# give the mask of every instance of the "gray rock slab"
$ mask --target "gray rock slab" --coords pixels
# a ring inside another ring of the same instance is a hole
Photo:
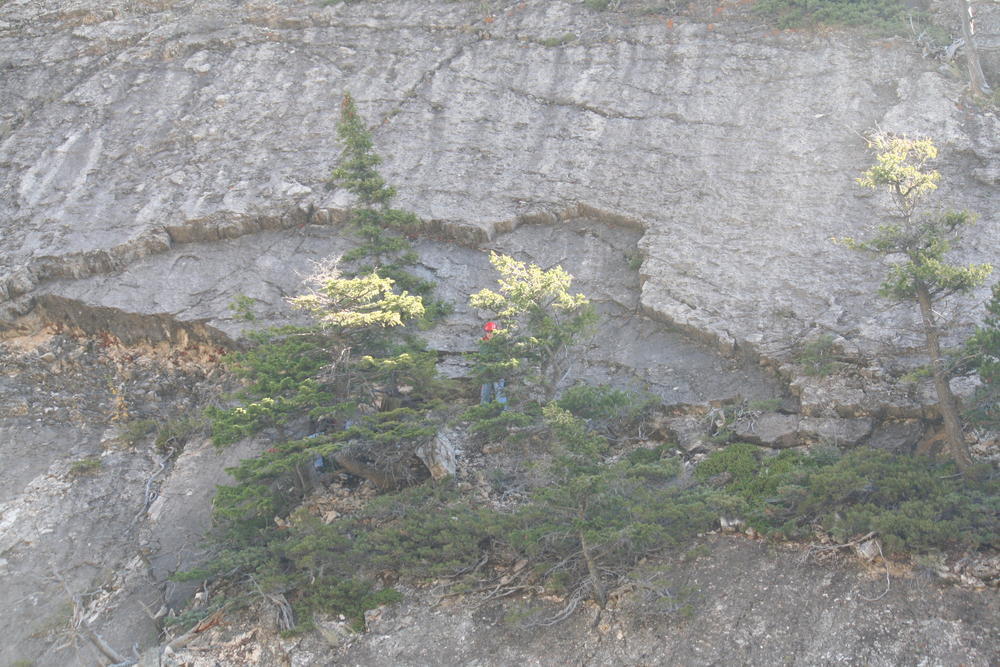
[[[885,591],[885,578],[871,576],[854,563],[818,565],[807,560],[798,548],[787,549],[738,537],[712,536],[700,556],[684,562],[647,564],[646,576],[656,572],[671,591],[685,591],[686,614],[635,615],[644,608],[626,592],[619,600],[618,608],[603,612],[595,628],[596,610],[587,608],[556,628],[513,628],[502,620],[516,606],[455,604],[432,607],[417,597],[372,615],[369,632],[339,655],[338,664],[373,665],[475,664],[484,666],[518,664],[686,665],[707,664],[771,665],[776,664],[830,664],[859,661],[872,665],[943,664],[989,665],[993,660],[995,633],[983,630],[998,613],[996,594],[987,591],[941,590],[922,578],[893,578],[888,592],[878,605],[863,602]]]
[[[902,39],[878,44],[850,35],[772,34],[758,22],[682,20],[669,28],[662,17],[599,13],[564,1],[511,8],[488,22],[474,5],[445,3],[343,3],[328,7],[279,1],[236,6],[216,1],[114,6],[89,1],[69,9],[37,3],[6,3],[0,10],[0,60],[6,68],[0,144],[0,269],[9,292],[31,291],[64,258],[128,247],[126,264],[163,247],[150,236],[198,220],[262,214],[279,216],[302,205],[341,206],[348,200],[323,184],[340,151],[334,133],[340,94],[349,89],[372,126],[386,177],[400,189],[399,204],[429,218],[495,231],[525,212],[559,212],[580,202],[642,222],[642,307],[729,350],[739,345],[778,356],[811,330],[832,330],[872,356],[912,342],[916,315],[905,308],[889,312],[874,294],[882,266],[829,243],[831,236],[861,233],[881,216],[881,199],[859,190],[853,180],[869,161],[859,134],[877,123],[889,131],[935,134],[942,145],[941,204],[977,210],[983,218],[960,258],[972,261],[994,261],[1000,241],[996,185],[983,178],[997,169],[998,118],[954,104],[962,89]],[[545,45],[554,32],[577,36],[562,48]],[[220,273],[201,264],[189,268],[189,276]],[[958,330],[968,329],[970,310],[963,309]]]

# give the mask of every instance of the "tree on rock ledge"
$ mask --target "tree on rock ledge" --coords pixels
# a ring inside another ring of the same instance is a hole
[[[946,255],[965,227],[974,222],[974,216],[967,211],[917,212],[923,200],[936,189],[941,174],[926,165],[937,156],[937,149],[930,139],[912,139],[879,132],[869,138],[869,147],[876,152],[876,161],[856,181],[863,187],[886,190],[891,197],[896,215],[877,227],[874,236],[864,241],[847,238],[840,239],[847,247],[885,258],[899,259],[891,264],[880,289],[881,296],[900,302],[916,303],[919,308],[925,340],[924,349],[928,356],[939,408],[944,424],[948,452],[964,474],[969,469],[971,460],[964,438],[956,401],[949,384],[950,373],[942,355],[940,339],[943,332],[934,305],[951,295],[967,293],[985,281],[993,268],[987,264],[961,266],[947,263]]]

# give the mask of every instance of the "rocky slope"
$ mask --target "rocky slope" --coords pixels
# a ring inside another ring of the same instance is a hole
[[[0,206],[0,458],[0,629],[0,664],[27,658],[52,665],[95,660],[86,643],[75,653],[63,630],[78,612],[120,650],[154,643],[158,610],[191,594],[166,584],[167,575],[189,563],[208,516],[208,500],[225,467],[267,445],[250,441],[221,455],[199,440],[168,462],[148,437],[122,442],[122,428],[137,417],[163,421],[198,412],[214,387],[216,356],[247,327],[228,307],[237,294],[255,299],[256,326],[288,321],[284,298],[298,291],[311,263],[351,247],[339,224],[349,199],[324,185],[338,152],[334,131],[341,94],[349,89],[372,124],[387,179],[399,187],[400,204],[435,222],[439,238],[419,242],[424,272],[457,302],[493,281],[484,251],[492,247],[547,266],[561,262],[613,323],[582,352],[581,375],[651,389],[670,405],[777,396],[809,418],[831,420],[808,428],[835,440],[872,436],[905,448],[920,438],[927,399],[893,380],[912,364],[914,312],[888,307],[875,296],[881,266],[829,243],[830,236],[860,233],[877,218],[880,202],[852,182],[868,160],[860,134],[872,127],[934,136],[942,147],[942,204],[978,210],[982,218],[961,257],[996,262],[1000,238],[1000,121],[965,101],[959,77],[903,39],[870,40],[842,32],[775,32],[737,3],[672,13],[592,12],[579,3],[366,2],[328,6],[297,0],[118,0],[7,0],[0,8]],[[828,332],[857,370],[837,379],[815,380],[788,363],[803,341]],[[963,623],[987,612],[948,593],[941,602],[954,651],[929,654],[942,663],[979,660],[997,645],[975,643]],[[448,354],[471,348],[477,315],[461,305],[429,341]],[[910,648],[898,642],[871,660],[906,661]],[[966,331],[976,309],[963,308],[955,331]],[[639,653],[607,654],[607,660],[643,660]],[[796,659],[836,659],[795,649]],[[775,431],[799,433],[799,421]],[[462,372],[457,354],[448,372]]]

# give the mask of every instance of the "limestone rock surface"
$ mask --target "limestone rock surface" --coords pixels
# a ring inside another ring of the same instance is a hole
[[[204,498],[245,450],[211,457],[204,441],[188,450],[153,482],[161,458],[149,442],[117,448],[123,393],[151,419],[168,419],[203,406],[187,381],[184,355],[231,345],[247,328],[228,307],[237,294],[251,298],[259,326],[291,321],[287,305],[316,261],[344,253],[355,242],[342,225],[351,197],[325,184],[340,151],[334,135],[341,95],[350,90],[371,126],[385,177],[400,190],[397,204],[434,223],[435,237],[417,241],[422,273],[457,310],[426,337],[448,373],[463,374],[462,353],[474,348],[480,317],[465,305],[468,294],[493,283],[485,251],[494,249],[573,273],[607,319],[577,359],[578,377],[596,382],[618,380],[675,404],[794,396],[816,435],[882,418],[909,420],[932,416],[926,397],[896,382],[915,363],[916,313],[888,306],[874,294],[884,266],[829,243],[830,237],[862,233],[881,216],[883,200],[856,187],[853,179],[870,162],[860,135],[871,127],[934,136],[942,148],[940,204],[978,211],[980,225],[958,255],[963,261],[996,261],[1000,238],[1000,120],[966,101],[961,80],[904,39],[874,40],[846,32],[777,32],[736,4],[669,13],[641,12],[628,0],[615,12],[594,12],[580,2],[534,0],[513,4],[403,0],[324,4],[304,0],[9,0],[0,4],[0,384],[0,609],[25,612],[0,615],[0,661],[65,665],[68,592],[81,593],[98,630],[119,648],[156,643],[156,627],[147,614],[172,597],[164,578],[185,564],[208,521]],[[915,643],[933,634],[948,639],[925,649],[934,661],[987,663],[975,621],[963,625],[961,595],[899,622],[867,605],[864,629],[846,620],[860,605],[846,587],[821,584],[810,616],[782,602],[798,639],[778,648],[809,663],[853,658],[879,665],[912,661]],[[719,646],[671,645],[678,662],[709,654],[724,662],[765,662],[758,645],[785,627],[740,624],[768,594],[750,591],[730,608],[745,611]],[[833,335],[855,372],[819,379],[789,369],[799,344],[820,334]],[[122,344],[159,347],[157,379],[142,375],[140,360],[108,356]],[[369,664],[426,663],[403,645],[391,656],[371,642]],[[638,644],[589,653],[599,660],[651,661]],[[479,632],[465,618],[447,620],[446,642],[463,649],[461,632]],[[975,319],[974,299],[957,307],[956,337]],[[904,448],[917,434],[882,431],[887,446]],[[35,344],[42,330],[78,345]],[[844,652],[815,629],[854,640]],[[690,421],[684,445],[695,451],[703,444]],[[749,565],[746,578],[757,582],[762,566]],[[147,508],[149,490],[163,500]]]

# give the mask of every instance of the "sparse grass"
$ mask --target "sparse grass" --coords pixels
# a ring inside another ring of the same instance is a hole
[[[566,45],[576,40],[577,36],[573,33],[565,33],[564,35],[556,37],[551,37],[543,39],[539,42],[544,46],[549,47],[557,47]]]
[[[69,469],[69,475],[73,477],[78,477],[86,475],[94,474],[101,469],[102,465],[101,457],[95,456],[90,456],[71,462]]]
[[[834,337],[828,334],[823,334],[817,338],[804,344],[794,359],[804,366],[806,375],[824,377],[833,373],[837,367],[835,359]]]
[[[164,423],[158,430],[154,443],[158,452],[165,454],[173,448],[175,454],[182,450],[189,440],[199,432],[208,428],[208,421],[202,415],[188,415],[171,419]]]
[[[122,428],[117,441],[124,446],[130,448],[136,446],[140,442],[156,428],[156,424],[155,420],[149,419],[133,419],[126,423]]]

